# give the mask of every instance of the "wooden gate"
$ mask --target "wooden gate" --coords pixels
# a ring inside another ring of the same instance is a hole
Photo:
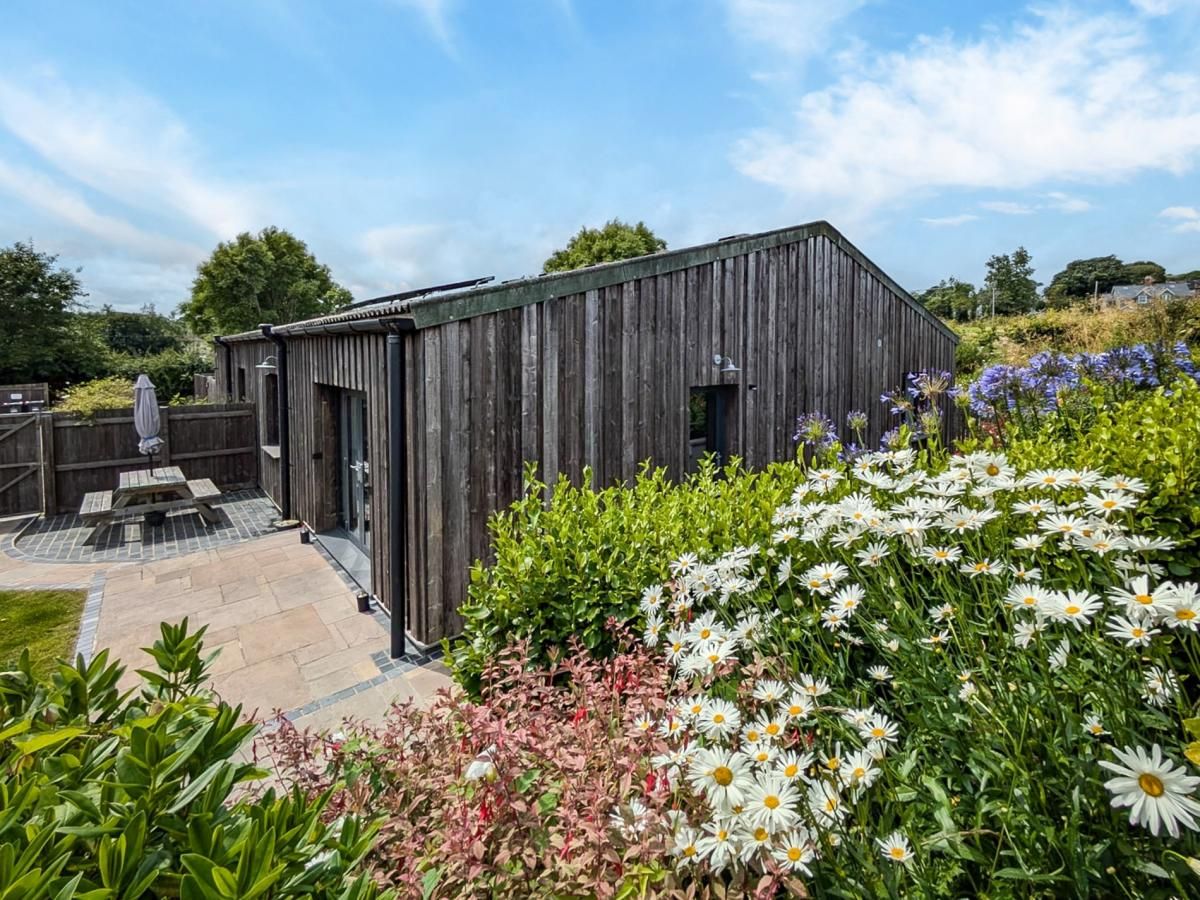
[[[38,415],[26,413],[0,414],[0,517],[26,513],[36,513],[42,511],[41,447]]]

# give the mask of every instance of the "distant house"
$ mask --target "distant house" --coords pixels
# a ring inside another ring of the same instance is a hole
[[[1170,281],[1162,283],[1156,283],[1148,276],[1142,284],[1114,286],[1111,293],[1100,298],[1102,307],[1107,308],[1130,308],[1136,306],[1144,306],[1155,300],[1162,300],[1166,301],[1191,298],[1197,296],[1194,283],[1184,281]]]

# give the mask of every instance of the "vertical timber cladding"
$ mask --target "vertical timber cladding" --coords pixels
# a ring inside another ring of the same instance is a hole
[[[273,345],[258,333],[245,336],[236,336],[215,348],[216,396],[211,399],[217,402],[240,402],[241,398],[237,395],[240,370],[244,372],[245,400],[255,406],[255,442],[257,447],[259,484],[277,506],[281,505],[278,456],[261,449],[266,428],[261,418],[267,406],[264,395],[267,371],[256,367],[276,353]],[[231,384],[225,384],[225,354],[230,357]]]
[[[870,415],[868,439],[873,445],[892,424],[879,396],[899,384],[906,372],[928,367],[953,371],[954,338],[830,229],[767,247],[512,308],[430,325],[407,335],[410,524],[408,539],[412,631],[423,642],[458,633],[463,625],[456,609],[466,595],[471,562],[490,557],[486,518],[520,496],[523,463],[537,461],[541,478],[551,484],[560,472],[578,484],[589,466],[596,486],[632,479],[647,458],[677,477],[686,472],[689,390],[694,387],[727,385],[733,390],[729,427],[730,450],[754,467],[794,455],[794,421],[805,412],[823,412],[842,428],[847,412],[859,408]],[[729,356],[741,371],[724,374],[712,361],[715,355]],[[373,371],[377,390],[383,384],[383,364]],[[362,337],[335,337],[323,341],[363,341]],[[381,401],[372,401],[373,416],[384,409]]]

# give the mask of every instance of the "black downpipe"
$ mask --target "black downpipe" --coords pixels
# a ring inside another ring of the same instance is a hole
[[[275,344],[276,350],[277,385],[277,402],[280,457],[280,506],[282,520],[292,519],[292,509],[290,484],[291,480],[290,449],[290,424],[288,397],[288,363],[287,346],[284,337],[274,334],[271,324],[260,325],[263,334]]]
[[[402,331],[411,330],[411,322],[401,320],[390,323],[387,338],[388,416],[388,484],[390,613],[390,656],[397,659],[406,652],[407,566],[407,440],[405,431],[406,409],[405,341]]]
[[[225,402],[232,402],[233,396],[232,373],[232,349],[227,342],[220,336],[214,338],[214,342],[223,349],[224,374],[225,396]]]

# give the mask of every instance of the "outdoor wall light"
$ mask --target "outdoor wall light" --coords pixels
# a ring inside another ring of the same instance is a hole
[[[256,365],[256,368],[262,370],[272,370],[276,369],[276,357],[272,355],[265,358],[263,361]]]
[[[713,358],[713,365],[719,367],[722,373],[735,373],[741,370],[735,365],[730,357],[717,354]]]

